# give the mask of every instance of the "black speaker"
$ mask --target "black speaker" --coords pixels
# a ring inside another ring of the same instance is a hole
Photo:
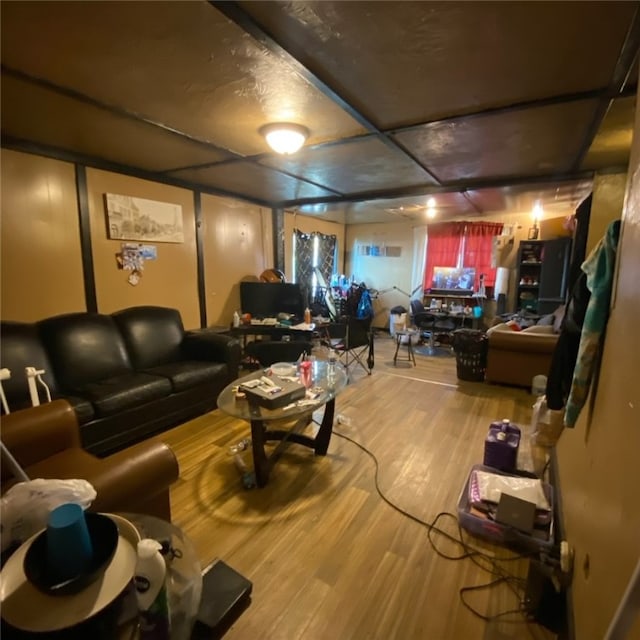
[[[243,611],[250,605],[252,586],[250,581],[221,560],[217,560],[203,575],[202,595],[199,609],[193,630],[191,640],[214,640],[222,637]]]

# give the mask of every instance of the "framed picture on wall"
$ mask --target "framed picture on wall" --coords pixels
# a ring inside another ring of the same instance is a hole
[[[113,194],[105,194],[105,203],[107,218],[107,237],[116,240],[129,240],[154,242],[184,243],[182,206],[172,203],[167,203],[129,196]]]

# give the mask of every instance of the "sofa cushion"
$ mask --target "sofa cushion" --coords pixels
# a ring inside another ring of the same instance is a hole
[[[540,318],[535,326],[553,326],[555,319],[555,315],[552,313],[545,315],[541,318]]]
[[[512,330],[510,326],[509,326],[505,323],[498,323],[500,324],[496,324],[488,329],[487,330],[485,334],[490,335],[495,332],[512,332]]]
[[[185,332],[179,311],[175,309],[153,306],[136,306],[111,314],[124,339],[132,365],[137,370],[145,370],[160,365],[181,360],[183,356],[181,346]]]
[[[549,325],[534,325],[522,330],[522,334],[528,334],[535,333],[533,334],[553,335],[554,333],[553,326]]]
[[[227,368],[225,364],[217,363],[210,363],[198,361],[182,361],[159,366],[149,369],[144,372],[157,376],[163,376],[170,380],[174,392],[182,391],[205,383],[214,381],[218,378],[226,380],[227,372]]]
[[[62,315],[39,321],[37,325],[61,389],[68,391],[81,388],[88,383],[112,378],[131,371],[131,366],[123,339],[114,321],[110,316],[96,313],[83,312]]]
[[[105,416],[114,414],[135,406],[139,406],[171,394],[171,383],[167,378],[136,372],[130,372],[99,381],[89,383],[78,388],[76,392],[85,397],[92,403],[98,416]]]

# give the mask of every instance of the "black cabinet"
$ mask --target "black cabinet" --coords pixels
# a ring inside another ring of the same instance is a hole
[[[571,245],[571,238],[565,237],[551,240],[529,240],[520,242],[518,254],[518,264],[516,302],[517,310],[527,310],[541,315],[552,313],[557,307],[565,302],[567,287],[569,262]]]

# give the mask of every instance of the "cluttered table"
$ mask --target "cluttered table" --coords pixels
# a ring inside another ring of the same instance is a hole
[[[291,376],[273,376],[270,369],[261,369],[235,381],[226,387],[218,398],[218,407],[225,413],[248,421],[251,425],[251,443],[256,484],[260,487],[267,485],[270,472],[281,451],[281,446],[290,441],[313,449],[316,455],[325,455],[329,446],[333,425],[335,398],[348,382],[345,368],[338,362],[331,367],[327,361],[314,361],[310,363],[308,387],[300,397],[294,393],[288,401],[278,402],[278,394],[274,394],[273,409],[261,404],[258,397],[259,385],[253,395],[251,386],[267,375],[284,389],[289,385],[295,387],[298,383],[298,366],[291,364]],[[312,412],[324,406],[323,418],[316,435],[312,437],[300,432],[311,423]],[[265,451],[265,443],[275,440],[281,441],[269,457]],[[294,426],[284,427],[285,421],[292,421]]]

